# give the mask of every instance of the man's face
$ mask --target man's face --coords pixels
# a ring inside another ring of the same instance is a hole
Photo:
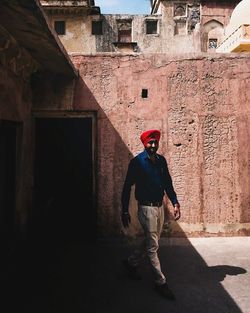
[[[146,151],[150,154],[155,154],[157,152],[159,145],[158,141],[155,139],[151,139],[146,145],[145,147]]]

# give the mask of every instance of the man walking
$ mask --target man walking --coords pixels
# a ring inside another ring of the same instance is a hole
[[[129,164],[127,173],[122,192],[122,223],[125,228],[129,227],[131,220],[129,212],[129,204],[131,188],[135,183],[135,197],[138,202],[138,219],[144,231],[144,240],[142,246],[124,261],[124,265],[131,278],[135,279],[139,279],[137,268],[143,257],[147,254],[153,271],[156,290],[165,297],[172,300],[175,298],[166,281],[166,278],[162,272],[160,263],[157,252],[159,246],[158,242],[160,237],[164,221],[164,214],[163,199],[165,192],[174,206],[174,217],[177,221],[180,217],[180,206],[175,192],[173,186],[171,177],[169,173],[167,163],[165,158],[157,153],[161,133],[157,130],[149,130],[142,133],[140,138],[144,146],[145,150],[132,159]]]

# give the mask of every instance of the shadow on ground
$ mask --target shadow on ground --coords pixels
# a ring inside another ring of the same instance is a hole
[[[1,312],[38,313],[76,313],[80,312],[95,313],[167,313],[211,313],[243,313],[221,284],[227,275],[237,275],[246,273],[246,270],[240,267],[226,265],[208,266],[191,244],[179,245],[162,245],[159,252],[162,263],[163,271],[167,273],[168,281],[177,298],[176,302],[171,302],[162,298],[154,291],[150,269],[146,261],[141,267],[142,281],[131,281],[126,275],[121,266],[121,260],[127,256],[132,247],[125,244],[110,243],[100,244],[89,244],[80,242],[39,241],[22,244],[18,248],[7,256],[2,267],[2,285],[4,289]]]

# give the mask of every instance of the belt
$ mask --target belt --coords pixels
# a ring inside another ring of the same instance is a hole
[[[147,206],[158,207],[162,206],[162,201],[156,202],[143,201],[138,203],[140,204],[138,205]]]

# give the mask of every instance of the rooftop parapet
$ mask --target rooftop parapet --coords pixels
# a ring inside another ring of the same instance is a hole
[[[86,8],[90,7],[94,5],[94,1],[85,0],[79,1],[73,1],[64,0],[66,1],[60,0],[61,1],[50,0],[46,0],[48,1],[41,0],[41,5],[45,7],[62,7],[60,8],[69,7],[86,7]]]
[[[58,13],[63,14],[73,14],[71,13],[78,14],[86,13],[89,14],[100,14],[100,8],[95,6],[95,1],[93,0],[70,1],[66,0],[65,1],[61,0],[60,1],[50,0],[44,1],[46,0],[41,0],[40,2],[44,10],[48,12],[53,12],[54,14]]]

